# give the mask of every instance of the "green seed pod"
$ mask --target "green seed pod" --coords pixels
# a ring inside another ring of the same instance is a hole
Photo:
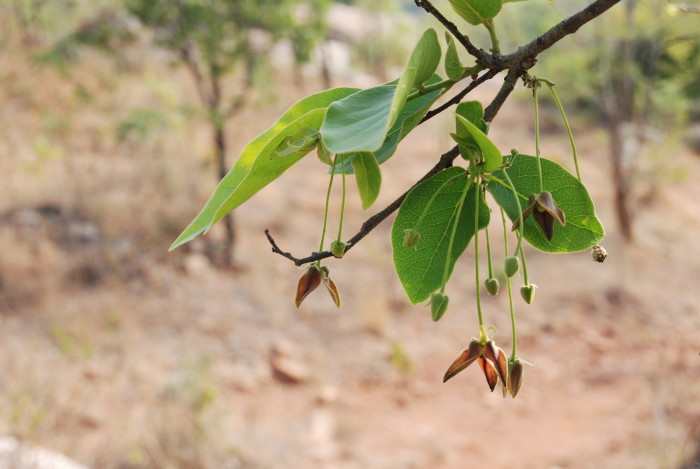
[[[537,285],[533,284],[528,284],[530,285],[525,285],[521,287],[520,291],[521,295],[525,301],[529,304],[533,304],[532,303],[534,299],[536,288],[538,288]]]
[[[410,229],[404,230],[404,234],[403,245],[407,247],[413,247],[415,248],[420,241],[421,237],[420,233],[415,229]]]
[[[336,240],[331,243],[330,248],[332,255],[337,258],[342,258],[344,255],[347,248],[347,243],[344,242],[340,240]]]
[[[510,256],[505,259],[504,266],[504,270],[507,277],[512,277],[518,272],[519,268],[519,261],[518,257],[514,256]]]
[[[498,279],[491,277],[485,280],[484,284],[485,288],[489,295],[494,296],[498,294],[500,286]]]
[[[447,295],[438,292],[433,294],[430,301],[432,317],[433,321],[438,321],[446,312],[449,301],[449,297]]]

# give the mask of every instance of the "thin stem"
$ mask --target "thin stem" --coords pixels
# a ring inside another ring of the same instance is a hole
[[[483,23],[487,30],[488,30],[492,45],[491,50],[493,54],[500,54],[500,48],[499,41],[497,37],[494,24],[493,19],[491,19]]]
[[[511,357],[514,361],[517,356],[517,334],[513,300],[511,278],[507,276],[506,278],[509,302],[509,309],[511,318],[512,336],[512,352]],[[506,221],[505,214],[503,208],[500,209],[503,224],[505,257],[508,257],[508,241]]]
[[[441,293],[444,293],[446,284],[448,279],[450,262],[455,238],[459,219],[466,196],[467,193],[472,183],[472,179],[469,179],[464,189],[453,215],[454,221],[448,245],[447,256],[443,273],[443,278],[442,282]]]
[[[325,241],[325,237],[327,226],[329,207],[329,203],[331,191],[335,170],[336,165],[337,155],[333,158],[333,163],[330,176],[325,202],[324,220],[320,244],[319,251],[323,251]],[[320,267],[320,258],[316,262]]]
[[[342,194],[341,205],[340,218],[338,232],[337,240],[341,241],[342,232],[344,217],[345,206],[346,198],[346,183],[345,160],[345,154],[341,154],[341,161],[342,185]],[[320,248],[323,249],[323,247]]]
[[[478,183],[475,189],[475,210],[474,233],[475,266],[476,297],[476,301],[479,325],[482,332],[484,326],[481,302],[479,270],[479,245],[478,238],[479,224],[480,190]]]
[[[518,194],[506,170],[503,170],[503,174],[504,174],[508,183],[508,186],[512,192],[517,205],[519,221],[519,226],[517,231],[518,243],[514,252],[516,256],[520,250],[522,252],[522,242],[524,226],[524,222],[522,214],[522,209],[519,198],[518,199]]]
[[[417,87],[417,90],[408,96],[407,101],[410,101],[421,96],[425,95],[437,90],[443,89],[447,90],[453,86],[457,82],[454,80],[447,79],[430,85]]]
[[[536,78],[533,83],[533,93],[535,113],[535,137],[536,155],[538,172],[540,189],[540,193],[544,192],[543,178],[541,166],[540,153],[539,130],[539,117],[538,94],[539,83]]]
[[[578,180],[581,181],[581,177],[578,160],[576,147],[571,127],[567,118],[562,104],[554,87],[555,84],[547,80],[542,80],[548,87],[551,93],[560,112],[567,131],[572,149],[573,157],[575,165],[576,172]]]
[[[493,278],[492,258],[490,242],[490,238],[488,228],[487,226],[485,229],[486,242],[487,250],[487,254],[488,268],[489,278]]]
[[[529,285],[527,266],[524,251],[520,245],[518,246],[519,250],[521,259],[523,274],[524,285]]]

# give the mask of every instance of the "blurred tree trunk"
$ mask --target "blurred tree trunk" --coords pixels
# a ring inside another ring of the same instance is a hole
[[[616,63],[609,64],[608,73],[604,74],[602,87],[603,91],[603,108],[608,120],[607,130],[609,138],[609,146],[611,166],[611,177],[614,188],[614,201],[616,218],[621,234],[626,241],[631,241],[633,237],[633,221],[630,206],[630,181],[632,173],[630,161],[635,157],[630,150],[640,146],[636,144],[630,145],[626,139],[638,137],[639,133],[635,131],[629,135],[623,131],[626,127],[643,125],[642,118],[637,111],[635,105],[634,70],[635,44],[633,34],[636,0],[626,0],[625,5],[625,24],[626,28],[623,39],[618,42],[614,55],[617,59]]]

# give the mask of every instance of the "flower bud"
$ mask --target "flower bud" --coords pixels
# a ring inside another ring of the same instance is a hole
[[[485,280],[484,284],[485,288],[489,295],[494,296],[498,294],[500,286],[498,279],[491,277],[490,277]]]
[[[404,230],[404,234],[403,245],[407,247],[413,247],[415,248],[420,241],[421,237],[420,233],[414,228]]]
[[[603,246],[597,245],[593,247],[592,252],[592,256],[595,261],[600,263],[604,262],[607,256],[607,252],[605,248]]]
[[[332,255],[337,258],[342,258],[344,255],[347,248],[347,243],[344,242],[340,240],[336,240],[331,243],[330,248]]]
[[[434,293],[431,297],[430,306],[431,304],[431,312],[433,321],[438,321],[446,312],[449,301],[449,297],[447,295],[437,292],[439,293]]]
[[[509,363],[508,382],[507,389],[513,398],[517,395],[522,384],[523,374],[523,362],[516,358],[514,362]]]
[[[529,304],[533,304],[532,303],[534,299],[535,293],[536,288],[538,288],[537,285],[533,284],[528,284],[530,285],[525,285],[521,287],[520,291],[521,295],[525,301]]]
[[[505,259],[504,268],[505,273],[507,277],[512,277],[518,272],[519,268],[519,261],[518,257],[514,256],[510,256]]]

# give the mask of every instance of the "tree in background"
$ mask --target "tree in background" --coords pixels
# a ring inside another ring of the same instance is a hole
[[[171,1],[127,0],[126,4],[128,11],[153,32],[156,44],[172,52],[180,63],[189,71],[211,127],[213,147],[217,164],[217,180],[224,177],[227,172],[226,158],[228,147],[225,130],[226,124],[244,108],[250,98],[256,70],[263,64],[272,46],[284,37],[291,40],[295,58],[299,63],[308,60],[311,50],[324,35],[324,17],[330,0],[175,0]],[[220,257],[221,264],[231,266],[235,235],[233,217],[227,216],[224,221],[226,237]],[[235,86],[224,86],[232,77],[239,79]]]
[[[665,0],[640,1],[626,0],[621,7],[597,23],[594,28],[584,30],[576,35],[577,47],[575,55],[568,50],[555,51],[540,67],[547,76],[556,76],[558,84],[567,89],[568,99],[591,111],[595,119],[603,122],[609,141],[610,173],[614,189],[614,208],[620,231],[625,239],[632,240],[634,233],[633,227],[635,196],[633,183],[643,175],[640,168],[641,158],[651,143],[659,144],[677,135],[673,132],[692,115],[692,103],[700,97],[700,37],[697,33],[697,16],[677,14],[684,9]],[[583,68],[597,73],[581,74]],[[688,9],[692,5],[681,5]]]

